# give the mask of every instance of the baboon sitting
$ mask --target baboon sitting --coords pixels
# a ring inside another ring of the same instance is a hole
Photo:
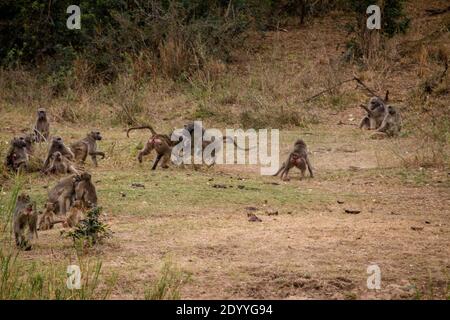
[[[68,213],[67,216],[63,222],[63,227],[66,228],[71,228],[76,227],[79,223],[80,221],[84,219],[83,208],[82,203],[80,200],[76,200],[73,204]]]
[[[101,156],[103,160],[105,157],[105,155],[103,152],[97,151],[97,141],[103,140],[99,131],[90,131],[85,138],[81,140],[70,145],[71,149],[75,155],[75,160],[80,161],[84,163],[88,155],[90,156],[95,166],[98,165],[96,156]]]
[[[26,150],[28,154],[28,155],[32,156],[34,152],[34,144],[36,141],[36,135],[33,133],[29,133],[22,136],[26,144]]]
[[[48,202],[53,204],[55,214],[65,214],[72,204],[75,196],[75,188],[77,183],[81,181],[81,176],[75,174],[70,176],[62,178],[48,193]]]
[[[90,173],[85,172],[80,175],[79,181],[75,182],[75,200],[79,200],[84,208],[89,208],[97,206],[98,199],[97,196],[96,189],[93,183],[92,184],[92,179]]]
[[[293,151],[289,155],[287,159],[280,168],[274,176],[276,176],[281,173],[280,178],[286,181],[290,180],[288,176],[289,170],[293,167],[297,167],[301,172],[301,178],[303,178],[307,168],[312,179],[313,177],[313,173],[311,164],[309,160],[307,151],[307,147],[304,141],[299,139],[295,142]]]
[[[37,239],[37,218],[38,214],[35,209],[35,204],[31,202],[29,195],[25,194],[20,194],[17,199],[13,219],[13,233],[14,231],[16,245],[20,248],[28,251],[32,249],[31,242],[35,234]],[[28,237],[25,236],[25,231],[28,227]]]
[[[48,168],[50,164],[52,156],[55,152],[60,152],[62,156],[66,157],[67,159],[71,160],[75,157],[73,153],[70,149],[66,147],[61,137],[55,136],[57,137],[53,137],[46,159],[43,166],[43,171],[45,172]]]
[[[75,174],[79,174],[78,170],[77,170],[71,162],[58,151],[54,153],[53,153],[50,160],[50,164],[46,170],[43,172],[46,174],[64,174],[68,173]]]
[[[44,230],[48,230],[53,228],[54,224],[58,223],[58,221],[55,221],[54,204],[49,202],[47,202],[45,206],[45,208],[44,212],[39,214],[39,219],[38,230],[42,231]]]
[[[376,132],[372,134],[371,139],[377,139],[387,137],[393,137],[398,136],[401,129],[402,123],[401,115],[398,110],[394,107],[390,105],[386,107],[387,111],[381,125]]]
[[[365,110],[366,110],[367,114],[361,121],[359,127],[362,129],[376,130],[381,124],[384,118],[386,106],[382,99],[378,97],[372,97],[369,102],[369,106],[368,107],[362,104],[359,106]]]
[[[45,109],[43,108],[39,108],[37,112],[37,119],[34,128],[34,132],[36,135],[36,142],[41,143],[39,142],[47,141],[49,137],[49,131],[50,127],[49,122],[47,118],[47,114]]]
[[[26,169],[28,165],[29,157],[28,153],[26,149],[26,140],[22,137],[14,137],[11,141],[9,150],[8,150],[5,163],[6,167],[13,171],[18,171],[22,169]]]

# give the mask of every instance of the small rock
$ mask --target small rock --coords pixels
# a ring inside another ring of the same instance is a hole
[[[431,224],[431,222],[429,221],[425,221],[425,224]]]
[[[345,211],[344,209],[345,213],[350,214],[358,214],[362,211],[361,210],[351,209],[345,209]]]
[[[424,229],[425,228],[421,227],[411,226],[411,229],[415,231],[420,231]]]
[[[250,206],[244,208],[247,210],[250,211],[257,211],[258,209],[258,208]]]
[[[211,186],[214,188],[224,189],[228,188],[226,185],[222,184],[215,184]]]
[[[145,189],[145,185],[144,185],[140,183],[133,183],[132,182],[131,187],[136,188],[141,188]]]
[[[120,194],[122,197],[126,197],[126,194],[124,192],[120,192]]]
[[[248,221],[251,222],[262,222],[262,220],[254,214],[252,213],[248,213],[248,217],[249,217]]]
[[[266,209],[266,214],[270,216],[277,215],[279,214],[278,210],[270,209]]]
[[[337,200],[337,203],[339,204],[343,204],[346,203],[342,200]]]

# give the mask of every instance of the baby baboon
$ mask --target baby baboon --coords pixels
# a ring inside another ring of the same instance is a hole
[[[286,161],[282,165],[278,171],[274,176],[276,176],[281,173],[280,178],[286,181],[289,180],[288,174],[290,169],[294,166],[301,170],[301,175],[302,179],[307,168],[312,179],[313,175],[312,167],[309,160],[307,151],[307,147],[304,141],[299,139],[295,142],[293,151],[289,155]]]
[[[20,248],[28,251],[32,249],[31,242],[35,234],[37,239],[37,216],[38,214],[35,209],[35,204],[31,202],[29,195],[25,194],[20,194],[17,199],[13,219],[13,230],[14,232],[16,245]],[[25,237],[25,229],[28,228],[28,237]]]
[[[71,228],[76,227],[79,223],[80,221],[84,219],[83,208],[82,202],[80,200],[76,200],[70,209],[66,218],[63,222],[63,227],[66,228]]]
[[[65,173],[79,174],[78,170],[77,170],[71,162],[58,151],[57,151],[51,155],[50,164],[46,170],[43,172],[46,174],[67,174]]]
[[[97,206],[97,202],[98,200],[95,186],[92,182],[91,175],[85,172],[80,175],[80,179],[75,184],[75,200],[79,200],[84,208],[89,208]]]
[[[45,210],[44,212],[39,214],[39,219],[38,230],[42,231],[52,229],[55,223],[61,222],[63,221],[55,221],[54,204],[49,202],[47,202],[45,206]]]
[[[22,137],[14,137],[11,141],[9,151],[8,151],[5,163],[8,168],[13,171],[18,171],[21,169],[26,169],[28,165],[29,157],[28,153],[26,149],[26,140]]]
[[[381,125],[377,130],[371,137],[373,139],[388,137],[393,137],[398,136],[401,129],[402,123],[401,116],[399,112],[395,107],[389,105],[385,108],[388,109]]]
[[[72,204],[75,196],[75,188],[77,183],[81,181],[81,175],[72,175],[61,179],[48,193],[48,202],[54,205],[54,210],[55,214],[65,214]]]
[[[75,153],[75,159],[84,163],[88,155],[90,156],[95,166],[97,166],[97,156],[101,156],[103,160],[105,157],[105,155],[103,152],[97,151],[97,141],[103,140],[99,131],[90,131],[85,138],[81,140],[70,145],[71,150]]]
[[[43,167],[43,171],[45,172],[50,164],[51,159],[52,155],[56,152],[60,152],[62,156],[66,157],[67,159],[71,160],[75,157],[73,153],[70,149],[66,147],[61,137],[55,136],[57,137],[53,137],[52,142],[50,147]]]
[[[146,129],[151,130],[152,136],[148,140],[145,145],[143,149],[139,152],[138,156],[138,160],[141,164],[144,156],[150,154],[152,150],[156,150],[157,156],[152,167],[152,170],[155,170],[158,164],[161,159],[163,160],[161,166],[163,168],[168,168],[168,163],[169,163],[172,150],[173,146],[179,142],[177,141],[172,141],[168,135],[162,134],[158,134],[151,126],[147,125],[148,126],[135,127],[127,129],[127,137],[129,137],[129,132],[133,130]]]
[[[34,151],[34,144],[36,141],[36,135],[33,133],[29,133],[22,136],[26,144],[26,150],[29,156],[33,155]]]
[[[49,137],[49,129],[50,127],[49,122],[47,118],[46,110],[43,108],[39,108],[37,112],[37,118],[36,123],[34,128],[34,132],[36,135],[36,142],[41,143],[39,142],[47,141]]]
[[[360,107],[367,111],[367,115],[362,119],[359,126],[361,129],[365,129],[374,130],[380,127],[385,115],[386,106],[382,99],[378,97],[372,97],[369,102],[369,106],[368,107],[362,104],[361,103]]]

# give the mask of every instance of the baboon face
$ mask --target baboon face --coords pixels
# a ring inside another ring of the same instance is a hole
[[[27,134],[24,138],[25,142],[29,144],[37,142],[36,141],[36,137],[34,133],[29,133],[31,134]]]
[[[52,141],[52,145],[56,146],[63,147],[64,145],[62,138],[58,136],[54,137],[53,137]]]
[[[90,134],[90,135],[94,140],[98,140],[98,141],[102,140],[102,137],[100,132],[98,131],[92,131]]]
[[[30,196],[27,194],[22,193],[22,194],[19,195],[17,199],[18,202],[26,203],[30,202]]]
[[[62,159],[62,154],[58,151],[53,154],[55,160],[57,161],[61,161]]]
[[[46,110],[43,108],[39,108],[37,112],[38,119],[41,120],[45,120],[46,118]]]
[[[55,206],[54,205],[53,203],[49,202],[47,202],[45,206],[45,208],[46,212],[50,212],[54,211]]]
[[[388,106],[388,113],[391,115],[395,115],[396,111],[395,110],[392,106]]]
[[[372,97],[370,100],[369,105],[369,109],[373,110],[374,109],[379,107],[383,105],[383,103],[379,97]]]
[[[22,148],[26,147],[26,142],[24,137],[15,137],[14,139],[13,137],[12,144],[13,146],[18,148]]]
[[[91,181],[91,175],[89,173],[85,172],[81,174],[80,177],[80,181]]]

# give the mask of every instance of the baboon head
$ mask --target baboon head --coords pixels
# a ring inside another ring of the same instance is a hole
[[[91,181],[91,175],[89,173],[85,172],[84,172],[78,177],[80,177],[80,181]]]
[[[98,141],[102,140],[102,137],[100,132],[98,131],[92,131],[88,134],[95,140],[99,140]]]
[[[302,139],[298,139],[295,143],[295,146],[301,146],[306,148],[306,144],[305,143]]]
[[[55,206],[53,203],[49,202],[47,202],[45,206],[45,211],[48,212],[54,212]]]
[[[34,133],[30,133],[26,135],[25,134],[24,139],[27,144],[31,144],[36,142],[36,135]]]
[[[23,193],[19,195],[17,199],[17,202],[24,203],[29,203],[31,200],[29,195],[24,193]]]
[[[73,207],[78,209],[82,209],[82,204],[81,200],[75,200],[72,206]]]
[[[14,137],[12,141],[11,140],[11,144],[13,147],[20,148],[25,148],[26,146],[26,142],[24,137]]]
[[[61,152],[57,151],[53,153],[53,156],[54,160],[58,161],[62,161],[62,156]]]
[[[373,110],[384,105],[383,101],[378,97],[372,97],[369,102],[369,109],[372,110]]]
[[[395,108],[389,105],[390,106],[387,106],[388,113],[391,115],[395,115],[396,113],[396,112]]]
[[[37,111],[37,115],[39,120],[46,120],[46,110],[43,108],[39,108]]]
[[[61,148],[65,146],[64,145],[62,138],[58,136],[54,136],[56,137],[53,137],[52,142],[52,146],[59,147]]]

